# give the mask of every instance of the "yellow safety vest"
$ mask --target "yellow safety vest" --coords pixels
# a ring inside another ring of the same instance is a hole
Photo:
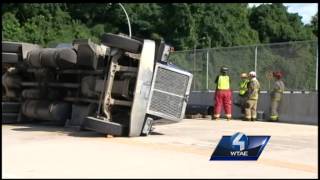
[[[230,87],[229,80],[229,76],[225,75],[226,76],[220,75],[218,81],[218,85],[217,89],[222,90],[228,90]]]
[[[240,95],[244,95],[247,91],[248,90],[247,85],[249,81],[248,79],[245,80],[240,82],[240,88],[239,93]]]

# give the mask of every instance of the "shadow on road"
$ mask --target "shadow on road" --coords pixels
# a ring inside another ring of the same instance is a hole
[[[78,137],[105,137],[105,135],[104,134],[100,134],[96,132],[84,130],[81,130],[80,132],[79,128],[73,127],[67,127],[56,125],[40,124],[19,124],[13,125],[12,123],[12,126],[19,126],[18,128],[14,128],[11,130],[16,131],[35,132],[35,131],[48,132],[55,132],[60,133],[71,136]],[[21,127],[21,125],[25,126],[23,127]]]
[[[92,131],[83,129],[80,130],[79,127],[65,127],[60,125],[44,124],[9,124],[12,126],[19,126],[16,128],[11,129],[14,131],[15,131],[36,132],[34,131],[49,132],[55,132],[64,134],[69,136],[80,137],[106,137],[106,135]],[[158,133],[158,132],[153,131],[148,135],[163,135],[162,133]],[[25,127],[20,127],[23,126]]]

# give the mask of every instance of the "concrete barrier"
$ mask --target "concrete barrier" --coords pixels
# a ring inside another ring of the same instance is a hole
[[[296,91],[292,92],[288,91],[283,94],[283,98],[280,104],[279,110],[280,122],[303,124],[318,125],[318,92],[306,92]],[[193,91],[190,95],[188,103],[189,104],[205,105],[212,106],[214,102],[214,91],[209,91],[204,92],[198,91]],[[270,94],[265,91],[260,92],[257,110],[259,111],[263,111],[265,120],[269,119],[270,115]],[[234,105],[233,105],[232,109],[234,118],[240,118],[241,116],[240,108]],[[238,100],[238,92],[234,90],[233,95],[233,101]]]

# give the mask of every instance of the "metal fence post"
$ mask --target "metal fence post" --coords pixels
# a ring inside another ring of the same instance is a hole
[[[207,49],[207,57],[206,61],[207,59],[206,64],[206,90],[208,90],[208,70],[209,56],[209,49]]]
[[[316,79],[315,86],[316,84],[315,89],[317,92],[318,88],[318,44],[316,44]]]
[[[195,90],[195,68],[196,54],[196,46],[194,46],[194,53],[193,66],[193,75],[194,73],[193,82],[193,90]]]
[[[257,46],[255,46],[255,67],[256,77],[257,75]]]

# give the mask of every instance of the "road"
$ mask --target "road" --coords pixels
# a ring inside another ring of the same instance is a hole
[[[144,137],[136,137],[130,138],[106,136],[88,131],[76,131],[70,128],[38,125],[2,125],[2,178],[8,178],[318,178],[318,126],[306,125],[299,125],[270,122],[245,122],[237,120],[228,121],[224,120],[215,121],[206,119],[185,119],[179,123],[155,126],[154,134]],[[208,161],[211,155],[223,135],[232,135],[236,132],[242,132],[248,135],[270,135],[271,137],[260,157],[257,161]]]

